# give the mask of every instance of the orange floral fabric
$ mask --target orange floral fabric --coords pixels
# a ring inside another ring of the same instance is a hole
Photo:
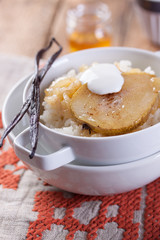
[[[38,217],[35,222],[31,222],[28,231],[27,236],[27,240],[36,239],[42,239],[43,232],[48,229],[50,230],[52,224],[63,225],[68,232],[66,239],[70,240],[74,239],[74,236],[77,231],[83,231],[87,233],[86,239],[92,240],[96,239],[98,235],[97,232],[100,229],[104,229],[106,224],[113,222],[117,223],[118,228],[124,229],[123,239],[138,239],[139,223],[133,223],[133,219],[134,211],[140,210],[140,203],[141,189],[139,189],[128,193],[112,196],[104,196],[100,197],[79,195],[77,194],[71,198],[67,199],[64,197],[62,192],[48,191],[41,192],[37,192],[35,196],[35,204],[33,210],[34,211],[38,212]],[[75,208],[80,208],[84,202],[98,201],[102,202],[100,203],[99,210],[96,216],[90,220],[89,224],[83,224],[77,219],[73,216]],[[119,208],[117,216],[106,217],[108,207],[116,204]],[[61,219],[56,219],[53,217],[55,208],[64,208],[66,209],[64,217]]]
[[[20,175],[15,175],[16,172],[21,169],[26,169],[26,167],[24,166],[19,166],[17,165],[19,161],[19,160],[15,154],[12,148],[11,148],[7,150],[9,151],[5,151],[0,154],[0,186],[1,184],[3,188],[8,188],[17,190],[16,189],[18,188],[18,184],[20,180]],[[12,166],[12,170],[6,169],[6,166],[10,166],[8,165]]]

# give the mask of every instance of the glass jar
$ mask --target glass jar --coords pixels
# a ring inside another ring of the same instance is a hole
[[[105,3],[97,1],[87,1],[83,3],[80,3],[74,8],[68,10],[67,15],[66,24],[67,22],[66,30],[67,28],[67,37],[70,49],[71,52],[75,51],[89,48],[102,47],[110,46],[111,44],[111,34],[112,30],[111,23],[111,13],[108,7]]]

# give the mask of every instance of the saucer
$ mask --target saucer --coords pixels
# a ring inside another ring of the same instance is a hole
[[[55,170],[47,171],[41,170],[24,162],[36,175],[46,182],[61,189],[71,192],[80,194],[91,195],[105,195],[116,194],[126,192],[143,186],[151,182],[160,176],[160,153],[156,153],[156,154],[133,162],[122,164],[106,166],[89,166],[79,165],[77,161],[68,164]],[[2,120],[5,129],[15,115],[19,110],[22,105],[22,96],[24,87],[31,76],[27,76],[16,84],[14,88],[10,92],[7,97],[4,104],[2,112]],[[16,136],[26,128],[29,126],[27,113],[24,117],[8,136],[10,142],[13,147],[13,142]]]

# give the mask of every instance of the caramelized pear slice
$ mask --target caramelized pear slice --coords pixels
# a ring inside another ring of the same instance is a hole
[[[93,131],[101,133],[107,135],[112,135],[123,134],[131,131],[146,121],[148,116],[152,109],[155,104],[158,97],[158,92],[154,90],[154,82],[151,81],[151,75],[144,73],[123,73],[124,80],[124,84],[120,92],[104,95],[98,95],[93,93],[88,89],[87,84],[82,85],[75,93],[72,98],[71,103],[71,109],[76,119],[83,123],[86,123]]]

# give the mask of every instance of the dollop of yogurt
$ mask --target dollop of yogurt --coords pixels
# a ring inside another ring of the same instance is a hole
[[[84,84],[87,83],[88,88],[90,91],[99,95],[102,95],[112,93],[116,93],[120,91],[121,90],[124,83],[124,79],[121,74],[121,73],[118,69],[114,64],[106,63],[98,63],[96,64],[95,64],[86,70],[82,73],[79,79],[83,85]]]

